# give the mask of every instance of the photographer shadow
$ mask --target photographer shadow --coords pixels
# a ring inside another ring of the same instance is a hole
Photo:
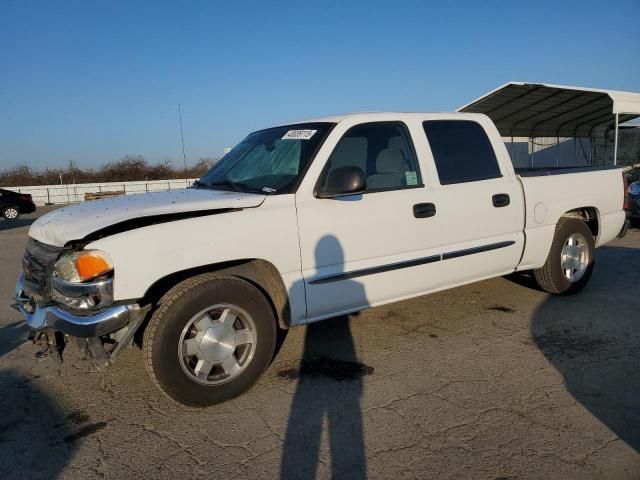
[[[23,321],[17,321],[0,327],[0,357],[1,357],[14,350],[25,342],[28,338],[29,334],[29,330],[26,323]]]
[[[309,324],[306,328],[304,351],[298,367],[279,372],[279,377],[298,380],[289,415],[281,465],[281,479],[316,478],[317,468],[320,461],[320,444],[325,421],[327,425],[332,474],[332,478],[365,479],[367,474],[361,403],[363,388],[362,376],[372,374],[374,369],[359,362],[351,332],[349,315]],[[337,258],[340,264],[344,264],[342,248],[335,236],[325,236],[318,243],[316,250],[316,265],[321,265],[328,252],[332,258]],[[364,286],[352,280],[340,283],[352,295],[357,293],[362,305],[367,304]]]
[[[29,226],[35,222],[36,218],[20,218],[12,220],[0,219],[0,231],[10,230]]]
[[[64,412],[57,402],[31,379],[13,369],[0,370],[0,410],[2,414],[0,418],[0,479],[27,479],[32,480],[58,478],[64,470],[79,445],[78,441],[84,434],[79,423],[85,421],[86,415],[82,412]]]
[[[548,297],[538,308],[534,314],[531,329],[533,340],[545,356],[562,375],[567,389],[575,399],[609,429],[636,451],[640,452],[640,299],[637,288],[640,283],[640,250],[624,247],[606,246],[598,249],[598,266],[589,286],[580,294],[569,297]]]

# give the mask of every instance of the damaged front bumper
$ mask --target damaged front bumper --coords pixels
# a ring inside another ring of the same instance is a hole
[[[115,305],[103,308],[86,315],[77,315],[55,305],[51,305],[43,307],[37,305],[24,289],[24,278],[21,274],[17,284],[12,306],[23,315],[28,326],[35,334],[36,339],[44,337],[45,343],[49,344],[49,350],[57,352],[60,359],[67,336],[76,337],[82,351],[89,354],[95,366],[100,369],[109,365],[122,348],[132,343],[135,332],[141,324],[148,311],[148,307],[141,308],[138,304]]]
[[[138,318],[141,309],[137,304],[119,305],[104,308],[87,315],[75,315],[55,305],[44,307],[38,307],[24,291],[24,279],[22,275],[18,281],[14,298],[15,302],[12,306],[22,313],[30,329],[35,331],[50,329],[76,337],[84,338],[97,337],[111,333],[122,328],[132,321]]]

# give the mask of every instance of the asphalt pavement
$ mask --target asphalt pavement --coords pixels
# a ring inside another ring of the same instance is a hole
[[[597,265],[590,284],[580,295],[560,299],[536,290],[527,277],[498,278],[304,327],[292,329],[268,372],[250,392],[235,400],[203,410],[189,410],[173,403],[156,390],[146,374],[140,349],[127,350],[107,372],[95,372],[69,347],[61,367],[50,360],[36,361],[21,317],[9,307],[32,214],[13,223],[0,221],[0,479],[187,478],[297,478],[594,479],[640,479],[640,230],[597,250]]]

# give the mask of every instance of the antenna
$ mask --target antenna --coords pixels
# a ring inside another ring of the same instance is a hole
[[[181,140],[183,157],[184,169],[185,182],[187,182],[187,169],[186,158],[184,142],[183,129],[182,117],[181,112],[181,106],[182,105],[178,104],[179,119],[180,125]]]

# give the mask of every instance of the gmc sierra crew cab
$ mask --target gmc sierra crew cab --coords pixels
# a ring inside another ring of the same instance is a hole
[[[250,134],[189,188],[177,191],[131,195],[68,206],[42,216],[31,226],[14,303],[49,353],[58,357],[67,343],[74,340],[99,369],[111,364],[120,352],[140,337],[147,370],[156,385],[173,400],[189,406],[208,406],[238,395],[254,384],[273,359],[278,333],[291,327],[514,272],[531,271],[541,289],[556,295],[575,294],[585,287],[593,272],[596,248],[615,238],[625,223],[623,176],[617,167],[515,171],[504,143],[488,116],[469,113],[367,113],[330,117],[270,128]]]

